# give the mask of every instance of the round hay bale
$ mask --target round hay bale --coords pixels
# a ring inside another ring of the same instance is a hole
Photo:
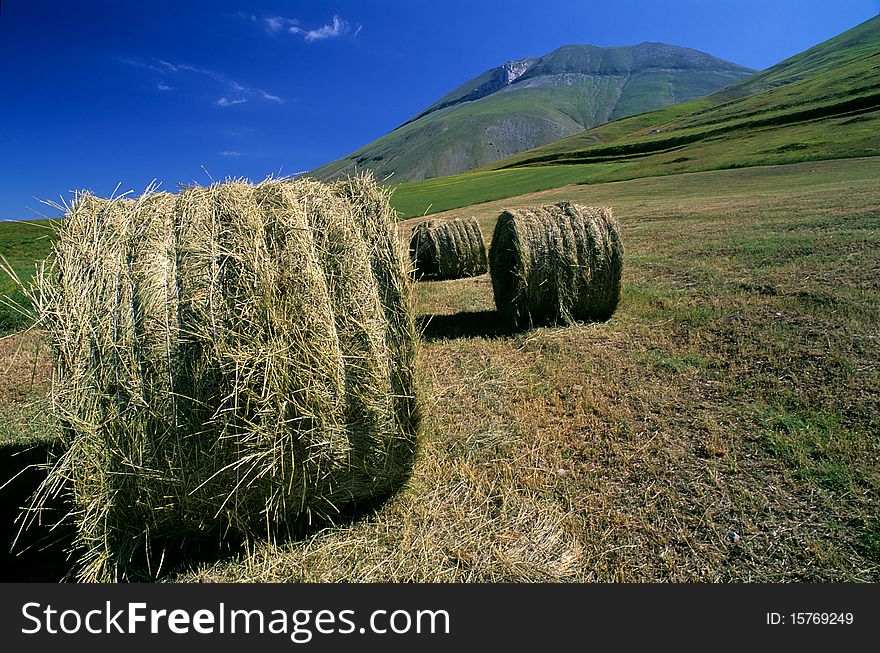
[[[619,301],[623,263],[623,248],[618,228],[610,209],[584,207],[564,202],[557,204],[503,211],[496,224],[489,253],[492,285],[497,310],[513,325],[518,328],[554,324],[568,324],[579,320],[602,321],[611,317]]]
[[[81,580],[104,581],[155,575],[156,570],[138,568],[133,559],[149,561],[151,540],[272,531],[300,518],[331,517],[351,503],[376,499],[397,489],[409,476],[416,450],[420,416],[413,374],[416,341],[406,260],[387,195],[371,179],[360,178],[331,186],[305,180],[268,181],[256,186],[235,182],[183,189],[178,196],[151,192],[130,203],[79,196],[58,234],[55,271],[39,287],[43,319],[56,355],[52,397],[69,445],[50,475],[45,489],[69,487],[74,498]]]
[[[433,279],[437,280],[460,278],[485,274],[488,270],[485,243],[478,223],[474,216],[466,219],[457,218],[450,221],[430,219],[418,224],[413,230],[410,242],[410,255],[417,278]]]

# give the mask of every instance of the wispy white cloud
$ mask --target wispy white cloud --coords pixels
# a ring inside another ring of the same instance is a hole
[[[291,30],[297,28],[301,24],[296,18],[290,18],[279,16],[270,16],[262,19],[263,25],[268,33],[273,34],[285,30]]]
[[[259,131],[252,127],[237,127],[235,128],[227,128],[223,130],[223,134],[227,136],[236,138],[243,137],[252,136]]]
[[[242,153],[238,151],[232,150],[226,150],[218,153],[220,154],[218,155],[225,157],[238,157],[242,156]]]
[[[349,23],[335,14],[332,18],[332,23],[316,29],[308,30],[304,30],[298,27],[291,27],[289,31],[294,34],[301,34],[306,42],[312,42],[341,36],[349,32],[350,28]]]
[[[150,71],[165,77],[172,76],[180,78],[186,75],[196,75],[212,80],[226,89],[226,93],[212,103],[218,107],[227,107],[245,103],[250,99],[257,99],[282,104],[284,99],[261,88],[247,85],[235,80],[220,72],[211,69],[159,59],[154,62],[123,58],[119,60],[128,65]],[[175,87],[163,81],[159,81],[156,86],[157,90],[165,92],[176,89]]]
[[[330,25],[325,25],[316,29],[305,30],[298,27],[290,27],[290,34],[302,34],[302,37],[309,43],[337,37],[347,33],[351,29],[348,25],[348,21],[338,16],[333,16],[333,20]]]
[[[205,76],[220,82],[229,83],[233,83],[224,75],[210,69],[198,67],[186,64],[173,63],[159,58],[158,62],[164,69],[171,73],[192,73]]]
[[[246,98],[236,98],[230,99],[226,97],[220,97],[214,102],[215,106],[222,107],[227,107],[242,104],[248,101]]]
[[[123,63],[130,66],[147,70],[161,74],[165,72],[162,68],[153,64],[139,60],[121,57],[118,60]]]
[[[262,99],[270,101],[279,103],[283,103],[284,101],[283,99],[275,95],[266,92],[262,90],[258,89],[259,94]]]
[[[247,17],[253,22],[262,24],[267,33],[274,34],[284,32],[302,37],[308,43],[344,36],[352,31],[350,23],[345,19],[337,15],[333,16],[330,23],[317,28],[309,29],[305,28],[298,19],[281,16],[270,16],[261,18],[251,15]],[[356,37],[362,29],[362,25],[358,25],[352,36]]]

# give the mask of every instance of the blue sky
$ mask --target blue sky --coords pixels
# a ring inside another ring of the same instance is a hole
[[[155,178],[171,191],[179,184],[241,175],[257,180],[271,174],[291,174],[327,163],[385,134],[464,81],[507,60],[544,54],[565,43],[589,43],[603,46],[658,41],[694,48],[752,68],[762,69],[852,27],[880,12],[880,0],[751,0],[720,2],[689,0],[595,2],[566,0],[405,2],[401,0],[287,2],[67,0],[1,0],[0,5],[0,219],[35,217],[34,211],[55,215],[35,198],[56,200],[84,187],[106,195],[116,188],[140,190]]]

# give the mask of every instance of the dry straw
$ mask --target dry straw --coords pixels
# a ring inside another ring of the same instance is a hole
[[[497,310],[512,324],[520,328],[551,324],[568,324],[578,320],[606,320],[612,315],[619,301],[623,260],[623,249],[617,225],[609,209],[584,207],[568,203],[509,210],[502,213],[496,224],[490,249],[491,278]]]
[[[51,398],[69,445],[43,488],[43,497],[59,491],[71,491],[78,528],[79,576],[86,581],[122,580],[156,574],[158,570],[138,568],[131,560],[150,560],[150,542],[196,535],[250,534],[284,526],[294,519],[333,515],[349,504],[389,494],[408,478],[416,450],[419,415],[413,376],[415,341],[407,266],[387,196],[370,178],[359,178],[329,186],[306,180],[271,180],[256,186],[235,182],[183,189],[177,196],[150,192],[134,201],[104,200],[81,194],[59,230],[54,267],[39,279],[36,298],[56,356]]]
[[[473,217],[466,219],[457,219],[450,221],[430,219],[419,224],[414,228],[410,242],[410,254],[417,278],[436,279],[452,279],[479,275],[487,273],[487,260],[484,240],[477,220]]]

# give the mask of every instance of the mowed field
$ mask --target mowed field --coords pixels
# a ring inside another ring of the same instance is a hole
[[[618,164],[596,164],[576,165],[545,166],[493,171],[479,171],[415,182],[391,185],[394,190],[392,201],[394,208],[405,218],[436,214],[480,203],[559,187],[572,184],[587,183],[591,177],[606,171],[617,169]]]
[[[477,215],[487,241],[501,208],[565,200],[614,207],[626,248],[623,295],[616,315],[609,322],[508,334],[496,320],[489,277],[418,284],[416,309],[424,329],[419,368],[427,418],[423,446],[409,485],[373,514],[313,532],[298,541],[252,542],[246,550],[172,570],[169,580],[244,581],[879,581],[880,571],[880,158],[868,158],[690,174],[557,189],[451,211],[438,217]],[[55,437],[44,411],[50,365],[39,334],[15,334],[0,342],[0,438],[7,451]]]

